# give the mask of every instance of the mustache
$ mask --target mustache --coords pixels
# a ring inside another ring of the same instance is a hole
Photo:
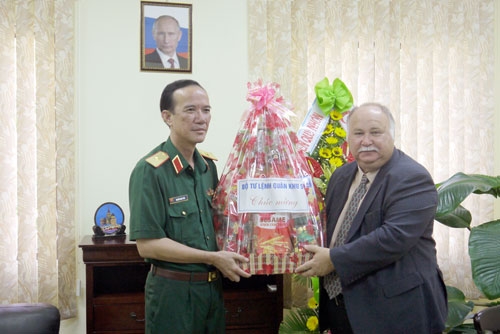
[[[358,151],[358,153],[364,152],[368,152],[373,151],[377,152],[379,151],[376,147],[370,146],[366,147],[361,147]]]

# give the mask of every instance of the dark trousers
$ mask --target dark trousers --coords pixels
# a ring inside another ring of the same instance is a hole
[[[328,300],[324,306],[326,306],[324,310],[320,310],[320,317],[325,317],[321,321],[328,326],[332,334],[353,334],[353,333],[347,314],[345,307],[343,296],[342,293],[336,297]]]

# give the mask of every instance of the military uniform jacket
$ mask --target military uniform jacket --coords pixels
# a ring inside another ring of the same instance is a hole
[[[196,149],[194,155],[194,170],[187,162],[174,146],[170,139],[157,147],[137,163],[131,175],[129,185],[130,225],[130,240],[134,240],[146,238],[169,238],[190,247],[210,251],[217,251],[213,221],[211,201],[218,179],[216,167],[210,155],[202,154]],[[158,266],[174,270],[191,271],[208,271],[207,264],[186,264],[172,263],[151,259],[145,260]]]

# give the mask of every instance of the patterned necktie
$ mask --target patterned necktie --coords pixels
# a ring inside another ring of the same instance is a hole
[[[173,58],[169,58],[171,59],[168,59],[168,61],[170,64],[170,68],[174,68],[174,64],[175,62]]]
[[[360,185],[355,190],[351,199],[344,219],[340,227],[340,229],[336,239],[332,247],[340,246],[344,244],[348,233],[350,229],[353,220],[358,210],[359,205],[363,197],[366,192],[366,186],[369,181],[366,175],[367,174],[363,174]],[[324,277],[324,286],[329,296],[331,300],[343,291],[342,290],[340,280],[336,273],[332,272]]]

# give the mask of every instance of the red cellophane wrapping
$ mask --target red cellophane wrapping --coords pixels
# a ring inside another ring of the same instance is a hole
[[[248,85],[249,91],[246,99],[252,104],[243,117],[242,125],[238,132],[215,193],[213,201],[214,211],[214,223],[219,249],[236,252],[247,257],[251,261],[240,264],[244,270],[252,274],[272,274],[293,273],[296,267],[312,257],[302,246],[309,244],[323,246],[323,231],[321,221],[323,203],[319,192],[312,181],[311,172],[303,153],[296,151],[297,137],[291,126],[289,117],[294,115],[281,97],[275,97],[279,86],[274,83],[263,85],[260,81]]]

